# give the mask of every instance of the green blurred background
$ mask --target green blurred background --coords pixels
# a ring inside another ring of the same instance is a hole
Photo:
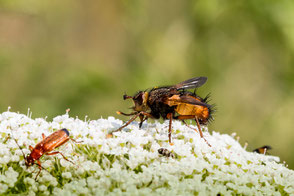
[[[115,111],[120,110],[128,112],[128,108],[132,105],[131,101],[123,101],[122,96],[125,92],[131,95],[140,90],[155,86],[173,84],[197,76],[208,76],[208,82],[197,91],[202,97],[211,92],[212,102],[218,106],[214,121],[209,125],[210,131],[215,130],[222,133],[236,132],[240,137],[241,144],[249,142],[248,150],[267,144],[273,147],[271,154],[280,156],[282,161],[286,161],[290,168],[294,168],[294,91],[294,1],[290,0],[275,1],[271,0],[222,0],[161,1],[151,0],[146,1],[116,0],[94,1],[46,0],[0,0],[0,110],[5,112],[10,105],[12,110],[26,113],[29,107],[33,113],[33,118],[48,116],[49,121],[56,115],[64,114],[67,108],[71,108],[70,116],[79,116],[82,120],[86,114],[91,119],[112,116],[126,120],[127,118],[116,115]]]

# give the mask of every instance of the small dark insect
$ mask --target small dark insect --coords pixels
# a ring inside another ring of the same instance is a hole
[[[208,123],[212,118],[211,113],[213,112],[212,105],[207,104],[208,96],[202,98],[195,93],[186,90],[189,89],[193,89],[197,88],[201,86],[207,81],[207,77],[195,77],[172,86],[156,87],[150,90],[140,91],[133,96],[124,95],[123,98],[124,100],[128,99],[132,99],[135,105],[131,108],[135,111],[129,114],[118,111],[117,113],[127,116],[133,116],[127,123],[118,129],[113,132],[122,130],[123,128],[127,126],[138,117],[140,118],[140,122],[139,127],[141,128],[143,122],[149,118],[158,119],[161,117],[169,120],[169,130],[168,134],[169,138],[169,143],[171,143],[172,119],[184,121],[186,119],[193,119],[196,121],[199,133],[202,138],[208,143],[205,139],[201,130],[200,125],[204,125]]]
[[[272,147],[268,145],[264,145],[266,146],[263,146],[252,151],[255,152],[256,152],[260,154],[266,154],[268,150],[271,150],[272,148]]]
[[[66,158],[62,153],[58,151],[52,152],[51,151],[67,142],[69,140],[71,140],[77,143],[80,143],[69,137],[69,131],[66,129],[62,129],[57,131],[46,137],[45,137],[44,133],[42,134],[43,140],[37,144],[34,149],[32,146],[29,146],[31,152],[27,157],[24,153],[19,145],[15,139],[14,139],[16,143],[21,150],[23,154],[25,162],[25,164],[27,168],[35,164],[39,166],[39,171],[36,176],[35,179],[36,180],[42,169],[41,163],[39,159],[44,155],[50,155],[61,154],[64,159],[74,164],[74,163]]]
[[[158,149],[158,153],[162,155],[162,156],[174,158],[175,157],[174,154],[167,149],[163,148],[159,148],[161,149]]]

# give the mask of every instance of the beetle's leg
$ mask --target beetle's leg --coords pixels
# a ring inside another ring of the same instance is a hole
[[[74,164],[71,160],[67,159],[61,152],[57,151],[54,152],[46,153],[46,155],[50,155],[61,154],[63,158],[67,161],[72,163],[73,164]]]
[[[41,166],[41,163],[38,159],[36,164],[35,162],[34,164],[38,165],[39,170],[35,178],[36,181],[37,179],[37,178],[39,175],[42,169],[48,172],[49,173],[50,173],[47,169]]]
[[[31,152],[34,148],[30,145],[29,148]]]
[[[45,138],[45,134],[43,132],[42,135],[43,141]]]
[[[38,159],[37,162],[37,163],[39,170],[35,178],[35,182],[37,179],[37,178],[39,175],[42,169],[41,163]]]
[[[75,139],[69,138],[70,140],[76,143],[82,143],[84,141],[76,141]]]
[[[172,126],[172,113],[168,113],[167,116],[167,117],[169,120],[169,130],[168,131],[169,143],[172,144],[171,142],[171,138]]]

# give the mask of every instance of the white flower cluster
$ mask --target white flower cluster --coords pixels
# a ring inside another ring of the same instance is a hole
[[[211,136],[206,130],[203,134],[212,147],[208,146],[198,133],[177,121],[173,121],[173,129],[172,140],[174,145],[168,144],[168,123],[144,123],[142,129],[138,129],[138,123],[134,122],[120,132],[115,132],[112,137],[108,137],[108,133],[122,126],[122,121],[113,118],[84,121],[71,117],[67,114],[54,118],[51,123],[42,118],[32,119],[25,115],[7,111],[0,115],[0,194],[57,195],[169,195],[294,195],[294,171],[289,169],[279,162],[279,158],[246,151],[232,136],[213,132]],[[16,139],[26,155],[30,153],[29,145],[34,146],[42,140],[42,132],[47,136],[62,128],[69,129],[70,137],[82,143],[67,142],[57,149],[75,164],[65,161],[60,154],[51,156],[45,155],[40,158],[43,169],[37,180],[34,179],[38,171],[37,165],[26,168],[23,155],[15,141]],[[158,152],[158,148],[166,148],[175,156],[169,157],[162,156]]]

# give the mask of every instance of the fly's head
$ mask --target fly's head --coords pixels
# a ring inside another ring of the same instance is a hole
[[[134,103],[134,106],[132,108],[134,111],[139,112],[143,111],[146,112],[149,110],[149,107],[147,103],[148,101],[149,93],[145,91],[139,91],[138,93],[133,96],[129,96],[125,94],[123,97],[124,100],[128,99],[132,99]]]

